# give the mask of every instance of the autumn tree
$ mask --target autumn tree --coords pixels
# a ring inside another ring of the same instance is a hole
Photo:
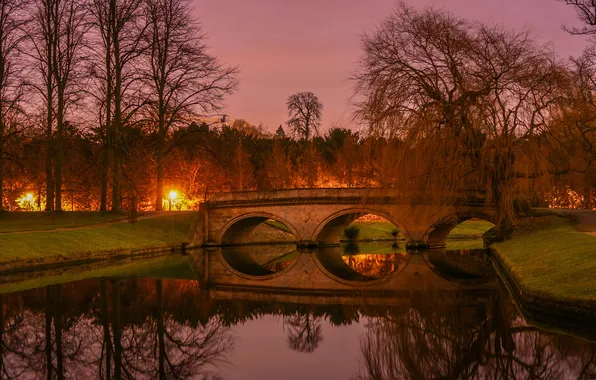
[[[15,118],[20,112],[20,104],[23,93],[22,77],[23,71],[21,48],[25,37],[23,30],[26,20],[24,12],[27,2],[22,0],[0,0],[0,211],[3,211],[3,202],[5,147],[10,137],[19,131]]]
[[[302,138],[308,140],[319,133],[319,129],[322,115],[323,105],[315,94],[311,92],[300,92],[290,96],[287,101],[287,106],[289,118],[287,124],[294,135],[298,138]]]
[[[182,123],[187,122],[193,114],[214,112],[220,109],[224,96],[231,93],[236,86],[235,75],[237,71],[235,67],[228,67],[219,62],[217,58],[208,53],[203,32],[193,18],[189,0],[147,0],[147,17],[148,27],[147,31],[148,45],[147,54],[149,70],[146,75],[146,82],[149,89],[149,114],[155,128],[156,144],[155,150],[156,162],[156,210],[162,211],[164,171],[164,158],[169,152],[167,145],[168,134]]]

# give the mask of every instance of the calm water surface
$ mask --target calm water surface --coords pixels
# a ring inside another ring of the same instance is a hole
[[[241,287],[223,289],[203,284],[195,255],[172,256],[107,267],[91,267],[2,278],[0,286],[2,308],[0,341],[0,378],[42,378],[105,379],[111,378],[226,379],[596,379],[596,346],[590,339],[590,330],[567,326],[564,319],[554,325],[536,327],[521,316],[485,254],[479,251],[431,251],[424,254],[408,253],[390,244],[350,246],[309,252],[334,278],[356,284],[351,292],[334,293],[323,289],[300,290],[269,290]],[[299,255],[293,248],[236,247],[222,251],[221,256],[233,270],[251,276],[284,276]],[[389,276],[397,276],[417,259],[431,275],[452,286],[435,286],[404,288],[391,292],[368,292],[365,283],[376,283]]]

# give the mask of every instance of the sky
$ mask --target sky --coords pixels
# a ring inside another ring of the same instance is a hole
[[[323,103],[322,131],[335,127],[353,127],[351,102],[352,84],[349,79],[356,69],[361,53],[361,36],[366,31],[370,31],[394,9],[397,2],[392,0],[195,0],[194,9],[208,38],[209,52],[227,64],[239,67],[239,86],[235,93],[226,99],[224,112],[233,119],[241,118],[254,125],[263,124],[269,131],[273,131],[287,120],[286,100],[293,93],[305,91],[312,91]],[[572,36],[562,30],[562,25],[579,25],[574,9],[554,0],[410,0],[409,3],[417,7],[431,6],[444,9],[464,18],[498,24],[515,30],[529,29],[539,43],[552,43],[556,52],[563,58],[579,55],[587,43],[584,37]]]

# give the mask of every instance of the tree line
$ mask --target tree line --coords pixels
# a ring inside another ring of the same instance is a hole
[[[596,52],[590,44],[580,57],[563,61],[549,45],[538,45],[530,33],[463,19],[446,11],[431,8],[417,9],[402,2],[374,29],[363,35],[361,62],[353,75],[355,119],[362,126],[359,132],[338,126],[321,134],[322,102],[311,92],[299,92],[287,98],[288,124],[272,133],[241,120],[204,123],[205,115],[220,115],[224,98],[236,89],[238,68],[225,65],[207,52],[204,33],[193,16],[189,0],[0,0],[0,193],[3,209],[19,209],[19,198],[30,192],[33,208],[47,210],[112,210],[146,208],[162,210],[169,190],[181,191],[190,208],[213,192],[302,187],[374,186],[393,187],[406,197],[441,198],[467,187],[484,191],[500,212],[499,224],[511,225],[519,201],[545,202],[588,208],[596,207],[595,136]],[[584,27],[568,29],[570,33],[596,35],[596,22],[591,17],[596,8],[590,1],[562,1],[576,9]]]
[[[22,164],[33,156],[41,155],[43,174],[38,170],[28,175],[43,176],[44,210],[63,210],[66,173],[68,166],[78,166],[70,150],[75,137],[101,149],[93,151],[97,177],[100,181],[98,209],[118,211],[122,206],[123,187],[127,183],[122,163],[130,158],[135,130],[151,135],[155,177],[157,182],[156,199],[162,199],[164,171],[163,164],[166,140],[171,132],[180,125],[185,125],[198,114],[216,112],[221,108],[223,97],[236,87],[236,68],[224,65],[207,51],[204,33],[193,15],[190,0],[1,0],[0,7],[0,196],[3,206],[10,203],[4,192],[10,189],[14,174],[26,172],[28,168]]]

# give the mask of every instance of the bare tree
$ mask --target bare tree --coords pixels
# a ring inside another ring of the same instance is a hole
[[[574,7],[577,13],[579,19],[583,22],[584,26],[580,28],[576,27],[570,27],[564,26],[565,30],[572,34],[579,35],[592,35],[596,34],[596,2],[592,0],[556,0],[570,6]]]
[[[322,115],[323,105],[315,94],[311,92],[299,92],[289,97],[287,101],[288,114],[290,118],[287,123],[295,136],[308,140],[319,133],[319,129]]]
[[[236,86],[235,76],[237,69],[233,67],[226,67],[213,56],[209,55],[204,41],[205,37],[200,28],[193,19],[189,0],[147,0],[148,38],[148,61],[147,83],[150,90],[149,99],[149,111],[151,122],[155,128],[156,142],[156,192],[155,209],[161,212],[162,206],[164,179],[164,158],[169,152],[167,145],[167,138],[172,129],[189,120],[192,115],[198,112],[206,113],[219,110],[225,95],[231,93]]]
[[[82,54],[86,29],[85,10],[80,1],[74,0],[38,0],[35,5],[33,27],[30,34],[32,50],[29,54],[35,61],[35,65],[42,79],[42,85],[34,85],[45,104],[47,149],[46,166],[46,210],[62,210],[62,171],[65,119],[69,107],[77,100],[79,87],[82,77],[79,69],[85,58]],[[54,124],[56,127],[55,146],[51,146],[54,135]]]
[[[23,27],[26,21],[24,13],[26,2],[22,0],[0,0],[0,211],[3,210],[4,161],[4,147],[11,134],[16,132],[16,128],[9,128],[10,123],[14,123],[14,118],[20,111],[19,105],[23,92],[22,81],[20,77],[23,71],[20,50],[24,38]]]
[[[140,107],[139,86],[135,86],[140,78],[135,63],[144,52],[145,46],[143,37],[147,24],[143,12],[143,0],[90,0],[90,6],[94,28],[100,42],[96,53],[101,63],[94,66],[93,71],[101,89],[101,96],[96,98],[101,107],[103,116],[99,118],[102,126],[101,134],[104,144],[102,159],[101,188],[100,209],[107,210],[108,176],[108,168],[111,167],[112,177],[112,201],[111,210],[116,212],[121,209],[121,202],[122,162],[123,156],[121,136],[121,129],[130,122]],[[110,165],[109,161],[110,155],[114,156]]]

